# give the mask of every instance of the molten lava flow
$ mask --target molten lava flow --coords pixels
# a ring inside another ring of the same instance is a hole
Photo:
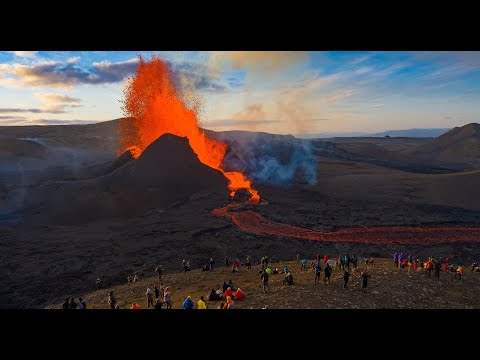
[[[215,209],[211,212],[216,216],[230,217],[235,225],[247,232],[265,235],[270,235],[304,239],[327,242],[348,242],[378,244],[398,243],[407,244],[432,243],[473,242],[480,242],[480,228],[466,228],[462,227],[454,228],[439,228],[395,227],[353,228],[332,232],[318,231],[275,222],[266,219],[257,212],[251,211],[229,211],[229,206],[223,208]]]
[[[165,61],[153,56],[151,62],[145,62],[140,56],[140,62],[136,72],[125,90],[124,110],[129,119],[122,121],[118,130],[120,141],[118,156],[127,148],[136,159],[145,149],[151,143],[163,134],[168,133],[188,138],[190,145],[202,163],[221,171],[229,180],[229,188],[233,197],[238,189],[245,188],[251,193],[250,203],[258,203],[260,199],[257,191],[251,188],[251,183],[241,172],[227,172],[222,169],[222,162],[228,146],[224,143],[210,138],[199,127],[195,110],[187,109],[181,98],[177,85],[173,82],[169,66]]]

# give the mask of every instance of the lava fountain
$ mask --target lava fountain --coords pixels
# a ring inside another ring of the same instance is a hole
[[[117,155],[129,150],[134,158],[138,158],[148,145],[165,133],[169,133],[189,139],[189,143],[201,162],[222,172],[229,181],[230,194],[233,198],[237,189],[246,188],[251,195],[249,202],[258,203],[260,199],[258,192],[252,188],[251,183],[241,172],[228,172],[223,170],[222,164],[227,148],[227,144],[208,137],[204,131],[199,126],[195,109],[188,109],[181,97],[181,88],[173,80],[171,69],[165,61],[153,55],[151,61],[145,61],[140,57],[136,72],[130,80],[124,92],[124,111],[126,116],[133,120],[122,121],[118,129],[118,133],[120,140]]]

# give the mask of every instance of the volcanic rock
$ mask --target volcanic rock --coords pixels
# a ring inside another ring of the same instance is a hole
[[[252,196],[248,190],[244,188],[243,188],[236,191],[234,196],[233,199],[234,201],[243,202],[249,200],[251,197]]]

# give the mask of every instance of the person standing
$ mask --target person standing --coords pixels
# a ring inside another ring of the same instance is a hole
[[[328,255],[324,255],[323,261],[324,259],[324,264],[325,266],[329,258]]]
[[[212,256],[209,261],[210,269],[212,271],[213,271],[215,262]]]
[[[299,263],[300,261],[300,254],[297,253],[296,258],[296,263]]]
[[[368,279],[370,276],[370,275],[366,270],[364,271],[363,271],[361,275],[362,281],[362,289],[365,290],[366,290],[368,283]]]
[[[160,294],[159,295],[159,290],[157,286],[158,285],[154,285],[154,290],[155,300],[158,299]]]
[[[439,261],[436,261],[434,267],[435,265],[435,270],[434,277],[438,279],[440,278],[440,275],[441,265]]]
[[[319,259],[315,261],[314,269],[315,273],[315,278],[314,283],[320,282],[320,276],[322,271],[320,263],[320,261]]]
[[[225,255],[224,261],[225,265],[225,267],[228,267],[229,265],[229,260],[227,256]]]
[[[153,309],[154,304],[153,299],[153,295],[151,290],[148,286],[146,292],[147,305],[147,309],[150,308],[151,305]]]
[[[344,284],[343,288],[347,288],[347,286],[351,273],[350,275],[349,269],[345,269],[344,274]]]
[[[172,309],[171,295],[169,287],[166,287],[164,293],[164,302],[166,305],[166,309]]]
[[[328,281],[328,284],[330,284],[330,280],[332,269],[328,262],[325,265],[324,272],[325,274],[324,281],[325,285]]]
[[[76,303],[74,298],[71,298],[70,301],[69,305],[69,309],[74,310],[77,308],[77,303]]]
[[[163,271],[163,267],[164,266],[160,265],[156,267],[155,272],[157,273],[158,277],[159,284],[161,282],[162,278]]]
[[[265,271],[264,271],[261,276],[262,281],[263,279],[262,285],[263,283],[263,290],[264,292],[268,292],[269,290],[268,286],[269,274]]]
[[[246,258],[246,265],[248,270],[252,269],[251,268],[251,257],[249,254]]]
[[[398,268],[398,255],[396,252],[394,255],[394,260],[395,268]]]
[[[344,259],[345,265],[345,267],[348,269],[350,269],[350,258],[348,254],[346,255],[345,256],[345,261]]]
[[[109,294],[108,298],[108,302],[111,308],[111,309],[115,309],[116,301],[113,291],[112,290]]]

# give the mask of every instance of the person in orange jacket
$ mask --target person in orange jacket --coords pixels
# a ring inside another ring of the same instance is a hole
[[[244,297],[244,293],[240,290],[242,289],[238,288],[234,295],[236,300],[242,300]]]
[[[140,309],[141,307],[141,305],[134,302],[130,308],[131,309]]]

